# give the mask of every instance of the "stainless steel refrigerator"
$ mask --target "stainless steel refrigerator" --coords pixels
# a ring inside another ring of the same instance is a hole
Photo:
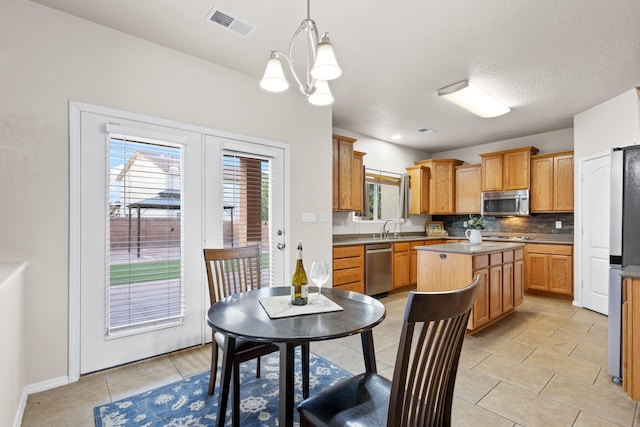
[[[611,200],[610,223],[610,259],[608,317],[608,372],[616,383],[621,381],[622,353],[622,280],[619,274],[623,268],[629,265],[640,265],[640,145],[613,149],[611,155]]]

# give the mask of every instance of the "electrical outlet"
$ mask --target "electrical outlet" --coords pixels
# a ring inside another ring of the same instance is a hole
[[[561,229],[562,227],[562,221],[556,221],[555,224],[555,228],[557,229]]]
[[[468,223],[465,219],[465,221],[463,221],[463,227],[466,227],[464,228],[468,227]]]

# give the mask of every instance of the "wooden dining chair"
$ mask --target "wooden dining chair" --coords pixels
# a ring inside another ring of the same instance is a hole
[[[376,373],[363,373],[339,383],[301,402],[298,407],[301,418],[301,426],[329,426],[334,427],[357,426],[378,426],[399,427],[450,426],[453,395],[458,363],[469,316],[481,278],[477,275],[469,285],[459,290],[427,293],[409,292],[392,382]]]
[[[244,247],[217,249],[203,249],[206,267],[211,305],[228,296],[261,288],[261,251],[259,246],[248,246]],[[232,355],[233,365],[233,396],[232,409],[233,426],[239,425],[239,388],[240,381],[239,364],[256,358],[256,376],[260,378],[260,357],[278,351],[279,347],[275,344],[237,339]],[[212,396],[216,380],[219,351],[218,347],[224,348],[226,336],[212,329],[212,352],[210,376],[208,394]],[[303,397],[308,397],[309,383],[309,345],[302,345]],[[229,384],[220,384],[220,393],[228,393]],[[224,417],[227,408],[219,408],[219,416]]]

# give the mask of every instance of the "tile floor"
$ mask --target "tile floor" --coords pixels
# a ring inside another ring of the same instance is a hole
[[[627,398],[620,385],[614,384],[606,372],[607,317],[590,311],[573,307],[570,302],[527,296],[514,313],[491,327],[465,339],[459,367],[453,411],[453,426],[640,426],[640,415],[637,403]],[[176,381],[207,369],[210,355],[209,346],[189,349],[141,362],[85,376],[73,384],[29,396],[23,419],[22,426],[94,426],[92,407]],[[406,297],[406,293],[398,293],[382,299],[387,309],[387,317],[374,331],[378,371],[391,378]],[[311,351],[354,373],[361,372],[364,368],[358,336],[312,344]]]

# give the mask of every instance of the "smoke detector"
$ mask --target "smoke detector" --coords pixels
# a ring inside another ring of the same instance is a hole
[[[214,6],[207,16],[206,20],[242,36],[247,37],[254,31],[255,27],[252,25],[239,19],[231,14],[222,10],[218,7]]]

